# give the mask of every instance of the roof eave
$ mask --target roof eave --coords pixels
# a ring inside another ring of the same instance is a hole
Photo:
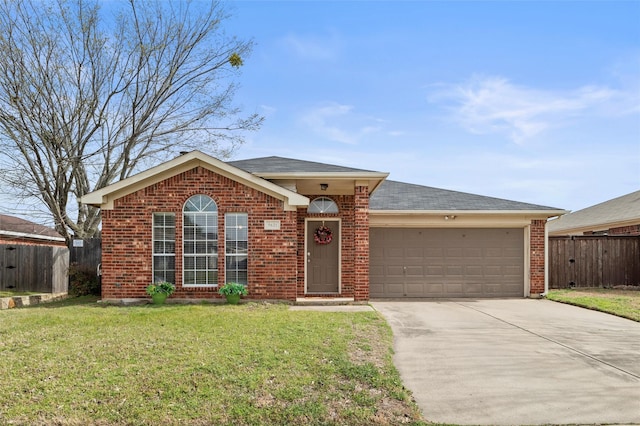
[[[453,209],[431,210],[381,210],[371,209],[369,214],[390,215],[473,215],[522,215],[546,217],[547,218],[558,216],[568,213],[566,210],[467,210]]]
[[[612,221],[601,223],[582,225],[570,227],[556,228],[550,228],[548,233],[556,235],[575,234],[580,234],[586,232],[591,232],[606,231],[610,229],[640,224],[640,217],[621,221]]]
[[[194,167],[200,166],[270,195],[284,202],[285,210],[294,210],[298,207],[308,206],[310,202],[308,198],[258,177],[252,174],[223,162],[199,151],[193,151],[176,158],[106,187],[83,196],[80,201],[85,204],[103,208],[112,208],[114,199],[122,197],[142,188]]]
[[[11,237],[20,238],[24,238],[42,240],[52,241],[59,242],[65,242],[65,238],[61,236],[59,237],[50,236],[35,234],[18,232],[10,231],[0,230],[0,235],[3,235]]]
[[[253,175],[258,176],[264,179],[317,179],[321,178],[328,179],[351,180],[371,180],[376,179],[383,180],[387,178],[390,173],[376,172],[286,172],[288,173],[274,172],[263,173],[261,172],[254,172]]]

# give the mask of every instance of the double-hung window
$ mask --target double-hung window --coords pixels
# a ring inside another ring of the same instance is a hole
[[[246,213],[227,213],[225,216],[225,268],[226,277],[225,282],[236,282],[242,284],[247,285],[248,279],[247,273],[248,267],[248,217]]]
[[[183,210],[183,286],[216,286],[218,282],[218,210],[215,201],[206,195],[194,195],[186,201]]]
[[[165,281],[175,283],[175,214],[171,213],[154,213],[153,216],[153,277],[153,282]]]

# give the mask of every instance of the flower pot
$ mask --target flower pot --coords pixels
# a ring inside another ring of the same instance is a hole
[[[159,305],[157,304],[164,304],[168,296],[166,293],[157,293],[152,295],[152,298],[153,304]]]
[[[241,295],[237,294],[232,294],[230,295],[225,295],[228,304],[238,305]]]

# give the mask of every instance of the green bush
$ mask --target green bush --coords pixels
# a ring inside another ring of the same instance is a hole
[[[90,295],[101,296],[101,285],[100,280],[96,273],[95,269],[89,266],[73,263],[69,268],[69,288],[68,293],[72,296],[81,296]]]
[[[244,296],[248,294],[247,288],[243,284],[232,282],[230,282],[225,284],[219,289],[218,293],[222,295],[240,295]]]

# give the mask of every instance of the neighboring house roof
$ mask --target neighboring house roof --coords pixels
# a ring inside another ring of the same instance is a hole
[[[97,206],[103,209],[112,209],[114,200],[178,174],[192,169],[199,166],[258,190],[283,201],[285,210],[294,210],[298,207],[308,206],[309,202],[308,198],[263,179],[199,151],[193,151],[179,156],[174,159],[88,194],[81,198],[81,203]]]
[[[12,216],[0,214],[0,235],[17,239],[22,238],[55,241],[66,241],[58,232],[51,228],[20,218]]]
[[[370,210],[382,210],[393,211],[397,210],[408,211],[484,211],[490,211],[548,213],[555,215],[565,213],[565,211],[557,208],[478,195],[424,186],[387,180],[383,182],[375,193],[371,195]]]
[[[548,223],[549,234],[559,235],[582,234],[585,232],[592,232],[603,231],[618,227],[640,224],[640,191],[636,191],[629,194],[580,210],[565,215]]]

